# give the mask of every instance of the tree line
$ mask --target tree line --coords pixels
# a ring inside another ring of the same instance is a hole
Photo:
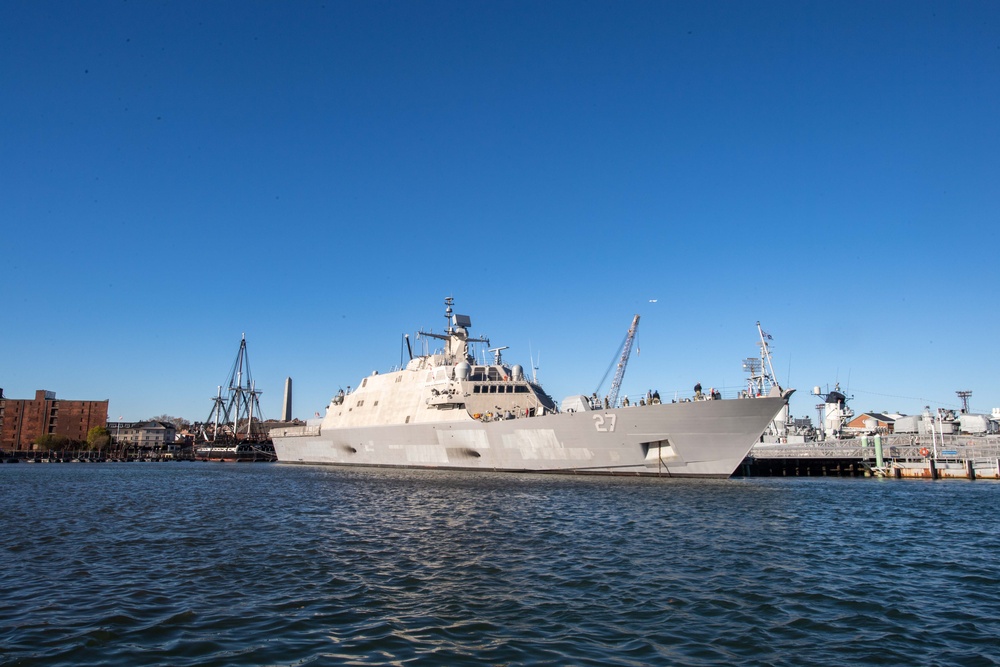
[[[74,450],[97,451],[108,447],[111,442],[110,434],[107,428],[102,426],[94,426],[88,432],[86,441],[82,442],[57,433],[40,435],[31,442],[41,450],[61,451],[66,450]]]

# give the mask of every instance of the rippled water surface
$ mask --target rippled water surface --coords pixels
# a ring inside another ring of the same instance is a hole
[[[0,475],[0,665],[331,665],[348,664],[635,665],[1000,664],[1000,484],[992,482],[843,479],[759,479],[696,481],[368,470],[262,464],[138,463],[1,465]]]

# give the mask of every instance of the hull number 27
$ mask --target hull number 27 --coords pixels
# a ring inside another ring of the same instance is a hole
[[[593,417],[595,424],[596,430],[600,432],[613,432],[615,428],[616,414],[610,414],[606,415],[600,414],[595,414]]]

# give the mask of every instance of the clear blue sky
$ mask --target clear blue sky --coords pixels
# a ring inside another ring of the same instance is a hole
[[[0,387],[16,399],[46,388],[67,399],[110,399],[110,418],[140,419],[164,413],[199,421],[207,417],[245,333],[265,416],[279,417],[284,377],[295,379],[295,416],[309,418],[340,388],[399,363],[402,333],[442,329],[445,296],[516,363],[540,356],[539,380],[555,398],[596,389],[636,312],[643,316],[623,392],[689,393],[695,382],[735,390],[744,381],[740,360],[755,354],[756,320],[773,335],[779,380],[798,389],[792,413],[815,417],[811,386],[842,383],[857,410],[919,411],[923,405],[955,407],[957,389],[971,389],[974,412],[999,407],[997,222],[1000,209],[1000,2],[588,2],[99,2],[1,1],[0,15],[0,226],[3,240]]]

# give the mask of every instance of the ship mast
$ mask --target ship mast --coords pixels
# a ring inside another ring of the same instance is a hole
[[[471,320],[468,315],[454,314],[452,308],[454,301],[453,297],[445,297],[446,310],[445,314],[447,325],[444,334],[439,334],[420,331],[417,337],[425,337],[446,341],[445,355],[446,363],[453,364],[463,361],[471,362],[472,359],[468,351],[468,343],[484,343],[489,346],[490,342],[487,337],[473,338],[468,337],[468,330],[471,326]]]
[[[750,358],[744,359],[743,368],[749,375],[747,382],[748,389],[751,396],[767,396],[773,386],[781,389],[776,379],[773,368],[769,341],[772,339],[771,335],[763,331],[759,320],[756,324],[759,335],[760,358]]]
[[[202,428],[202,435],[205,440],[217,441],[221,432],[227,432],[237,439],[250,439],[259,434],[259,422],[263,419],[259,403],[259,397],[262,392],[256,389],[251,375],[245,337],[243,333],[239,350],[228,379],[228,396],[224,397],[220,385],[217,396],[213,398],[213,409]],[[213,424],[212,434],[208,434],[206,426]]]

